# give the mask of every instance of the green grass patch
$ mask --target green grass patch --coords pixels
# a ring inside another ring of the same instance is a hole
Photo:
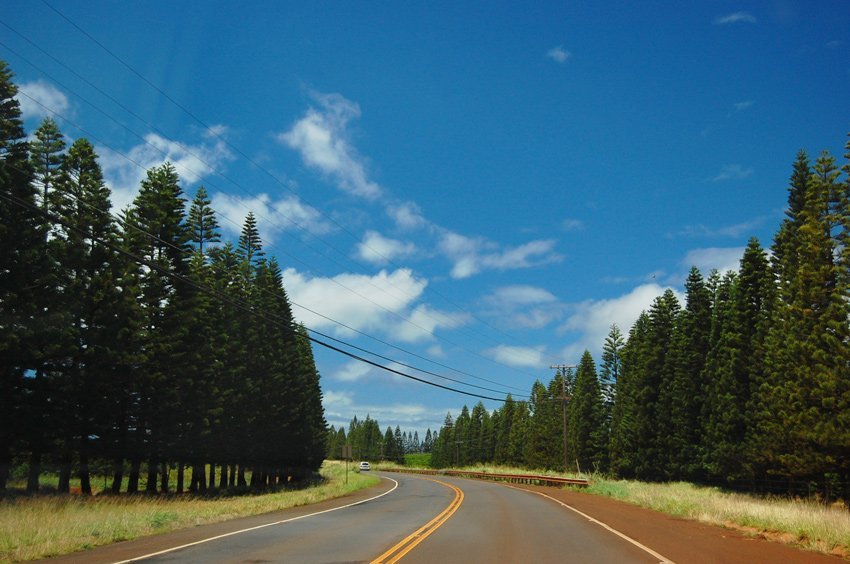
[[[406,467],[417,468],[430,468],[431,457],[431,453],[414,453],[410,454],[405,454],[404,458]]]
[[[349,472],[347,485],[343,463],[327,461],[322,468],[323,482],[301,489],[238,496],[200,497],[188,495],[147,496],[143,495],[127,496],[96,495],[91,497],[67,495],[18,496],[0,500],[0,562],[30,560],[70,553],[111,543],[203,524],[223,521],[234,518],[260,514],[313,503],[345,495],[379,483],[379,478],[373,474]]]

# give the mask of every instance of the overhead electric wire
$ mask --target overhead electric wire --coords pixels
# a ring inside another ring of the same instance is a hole
[[[346,342],[305,326],[310,331],[325,338],[393,363],[425,374],[473,388],[499,393],[504,391],[472,384],[414,366]],[[108,211],[98,208],[71,195],[79,203],[109,217],[121,225],[128,226],[149,237],[184,254],[191,254],[185,249],[181,249],[172,243],[164,240],[149,232],[127,219],[123,219],[112,214]],[[436,364],[436,362],[376,338],[308,308],[290,300],[291,304],[311,312],[339,325],[382,343],[395,348],[405,353]],[[20,92],[22,95],[56,115],[61,117],[76,127],[84,133],[88,133],[82,128],[41,103],[24,92]],[[467,373],[462,373],[473,378],[479,379],[505,387],[501,383],[489,380]],[[131,162],[141,167],[138,163],[122,153],[117,153],[126,158]],[[443,366],[448,369],[456,371],[458,370],[448,366]],[[521,391],[525,391],[517,387]]]
[[[139,72],[110,49],[46,0],[41,1],[45,5],[133,74],[196,122],[253,166],[268,176],[276,183],[292,193],[297,195],[291,187],[282,182],[279,178],[220,135],[200,118]],[[517,341],[516,337],[490,325],[435,289],[434,293],[459,310],[470,315],[480,323],[512,340]],[[333,218],[323,213],[319,208],[310,205],[324,217],[356,240],[360,240],[357,236]],[[377,250],[361,242],[368,249],[394,266],[400,268],[402,267]],[[331,245],[329,246],[350,260],[346,255]],[[510,368],[526,375],[532,376],[514,367]],[[309,201],[303,200],[309,205]],[[550,358],[555,361],[555,357]]]
[[[42,209],[13,195],[0,192],[0,196],[13,204],[43,216],[52,223],[75,231],[92,241],[102,245],[116,253],[121,254],[131,259],[138,264],[156,271],[165,276],[191,286],[199,291],[246,312],[261,318],[295,334],[295,329],[288,323],[281,322],[277,317],[271,317],[238,300],[234,300],[216,291],[185,276],[173,272],[156,263],[102,239],[49,213]],[[504,402],[507,398],[498,398],[474,393],[429,381],[380,364],[325,342],[320,339],[307,335],[311,342],[351,358],[391,373],[431,386],[461,394],[482,399]]]
[[[405,349],[347,325],[295,302],[290,302],[295,306],[350,330],[409,355],[468,377],[523,392],[525,389],[484,378],[452,367]],[[436,335],[407,318],[343,284],[334,278],[327,279],[344,289],[382,309],[388,313],[413,326],[469,353],[515,370],[515,367],[511,367],[467,349],[441,336]],[[71,92],[106,117],[138,138],[153,149],[165,157],[169,156],[165,151],[150,142],[124,124],[114,118],[73,90],[64,85],[42,69],[0,41],[2,46]],[[60,118],[140,169],[145,170],[144,166],[125,153],[111,147],[101,139],[56,110],[48,107],[25,92],[18,92],[44,109]],[[212,170],[244,191],[243,187],[235,181],[225,176],[203,160],[200,156],[194,155]],[[280,252],[305,266],[310,270],[311,266],[296,256],[284,251]],[[225,214],[217,213],[222,218],[238,228],[240,226]],[[274,245],[266,245],[269,249],[278,250]],[[492,389],[466,384],[471,386],[493,391]],[[185,167],[190,172],[200,176],[197,172]],[[375,288],[381,291],[386,291],[372,283]],[[421,372],[430,373],[426,370],[415,368]],[[333,261],[332,257],[322,254],[327,258]],[[321,253],[318,249],[310,248]],[[214,184],[206,183],[214,187]],[[409,366],[399,362],[398,364]]]

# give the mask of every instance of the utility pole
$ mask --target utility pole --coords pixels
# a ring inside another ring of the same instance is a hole
[[[568,468],[567,449],[567,404],[570,398],[567,393],[566,382],[568,372],[577,367],[577,365],[557,364],[559,365],[550,365],[550,369],[556,369],[562,377],[562,381],[563,387],[562,394],[559,399],[561,400],[563,408],[563,445],[564,467],[564,471],[566,474]]]

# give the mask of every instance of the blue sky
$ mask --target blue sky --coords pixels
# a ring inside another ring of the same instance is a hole
[[[850,9],[845,1],[512,3],[504,2],[352,3],[248,2],[237,9],[231,2],[91,2],[7,0],[0,18],[0,54],[14,69],[29,132],[44,115],[53,115],[70,139],[86,136],[97,146],[117,209],[129,204],[146,168],[168,160],[176,163],[189,196],[202,184],[212,196],[226,238],[235,237],[248,211],[256,213],[267,251],[286,268],[285,281],[297,318],[312,328],[399,361],[494,391],[485,391],[409,371],[421,377],[486,395],[523,397],[535,379],[551,379],[550,363],[576,363],[585,347],[597,356],[612,322],[626,332],[641,310],[668,286],[679,292],[688,268],[734,268],[749,237],[756,236],[768,247],[782,216],[791,164],[801,147],[815,157],[824,148],[840,158],[850,125]],[[368,413],[382,424],[410,429],[438,428],[447,412],[478,400],[419,384],[317,348],[328,421],[337,425]]]

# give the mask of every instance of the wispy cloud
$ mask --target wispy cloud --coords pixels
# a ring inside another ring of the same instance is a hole
[[[695,237],[740,237],[749,233],[764,223],[765,219],[764,216],[753,220],[725,226],[715,227],[709,227],[702,224],[690,225],[684,227],[676,236]]]
[[[756,23],[757,21],[753,15],[744,11],[740,11],[715,18],[714,23],[716,25],[725,25],[739,23]]]
[[[745,167],[739,164],[726,164],[721,167],[720,172],[710,180],[714,182],[719,182],[731,180],[738,180],[745,179],[753,175],[754,170],[750,167]]]
[[[561,222],[561,229],[568,232],[575,231],[580,231],[584,229],[585,225],[583,221],[578,219],[566,219]]]
[[[438,245],[440,250],[454,263],[450,274],[452,278],[459,279],[467,278],[484,270],[507,270],[533,267],[562,261],[563,256],[554,251],[556,240],[537,240],[514,247],[503,247],[485,239],[468,237],[444,229]]]
[[[247,197],[219,192],[212,195],[212,206],[220,216],[219,220],[222,230],[237,236],[241,231],[243,219],[249,211],[254,213],[262,240],[269,245],[284,231],[302,230],[313,235],[323,235],[334,231],[334,226],[324,219],[319,211],[304,203],[296,196],[289,196],[274,202],[269,195],[264,193]]]
[[[655,282],[638,286],[628,293],[615,298],[600,300],[589,300],[571,306],[570,316],[560,328],[560,332],[576,332],[579,336],[574,342],[566,346],[561,353],[562,357],[569,362],[577,362],[585,349],[595,352],[600,350],[613,322],[626,334],[642,311],[648,309],[654,299],[663,293],[665,288]]]
[[[721,272],[732,270],[738,271],[740,260],[745,250],[745,247],[719,248],[706,248],[694,249],[688,252],[681,264],[686,267],[695,266],[701,270],[704,274],[716,269]]]
[[[528,285],[514,285],[498,288],[482,300],[485,310],[485,315],[501,319],[503,325],[513,328],[526,328],[539,329],[562,317],[564,312],[564,306],[552,293],[545,289]]]
[[[138,192],[141,180],[145,178],[148,169],[169,162],[173,164],[185,187],[196,183],[220,169],[224,163],[234,158],[227,146],[223,136],[227,130],[217,128],[219,136],[213,140],[192,144],[168,139],[158,134],[150,133],[143,138],[145,142],[119,153],[107,147],[98,146],[97,150],[107,183],[113,189],[112,201],[116,209],[121,209],[130,204]]]
[[[350,121],[360,117],[361,113],[359,106],[338,94],[327,94],[315,93],[313,97],[319,108],[309,108],[304,116],[287,131],[277,135],[278,141],[299,152],[304,162],[310,167],[333,179],[341,190],[373,201],[382,194],[382,188],[368,178],[363,160],[347,138],[347,126]]]
[[[23,120],[38,119],[50,116],[56,118],[55,114],[66,115],[70,107],[69,101],[66,95],[52,84],[42,79],[23,83],[18,86],[19,93],[15,96],[19,103]]]
[[[404,242],[399,240],[386,237],[375,231],[370,230],[365,233],[363,238],[357,247],[357,256],[365,261],[377,264],[385,264],[396,259],[408,257],[415,254],[417,250],[416,244],[410,242]]]
[[[402,318],[406,317],[408,310],[422,295],[427,285],[427,280],[415,276],[411,270],[402,268],[389,273],[383,270],[372,276],[348,273],[339,274],[331,278],[310,276],[289,267],[283,274],[285,285],[295,307],[294,311],[298,320],[315,329],[331,329],[337,336],[351,337],[351,331],[336,324],[331,319],[339,321],[359,331],[382,330],[386,332],[394,331]]]
[[[498,346],[485,350],[484,354],[493,359],[501,363],[516,367],[537,368],[542,368],[546,365],[545,358],[545,347],[541,346],[531,347],[524,346],[498,345]]]
[[[546,56],[551,59],[558,63],[562,64],[566,62],[572,55],[569,51],[565,50],[561,44],[547,51]]]
[[[470,322],[471,316],[465,313],[453,313],[436,310],[424,304],[420,304],[411,312],[406,321],[399,324],[393,332],[393,336],[401,341],[411,343],[434,340],[434,332],[438,329],[452,329],[465,325]]]
[[[424,439],[425,430],[429,428],[435,433],[443,423],[446,413],[456,409],[446,407],[436,408],[428,407],[415,403],[394,403],[386,404],[364,403],[358,402],[355,392],[330,389],[323,393],[323,405],[328,423],[337,427],[343,426],[348,432],[348,426],[352,417],[356,414],[361,421],[368,415],[373,419],[378,421],[382,428],[399,426],[405,430],[415,430],[419,432],[420,440]]]
[[[736,111],[742,111],[748,109],[753,106],[755,102],[751,100],[748,100],[744,101],[738,102],[733,105]]]

